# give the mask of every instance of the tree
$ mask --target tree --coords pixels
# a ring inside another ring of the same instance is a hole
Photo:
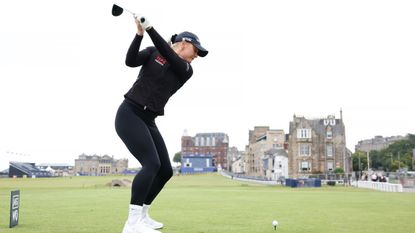
[[[413,134],[408,134],[407,136],[409,143],[412,143],[410,144],[415,145],[415,135]]]
[[[343,168],[336,168],[334,171],[334,173],[339,174],[343,174],[344,172]]]
[[[400,168],[408,168],[414,171],[414,167],[412,167],[412,151],[415,147],[415,134],[408,134],[406,139],[397,141],[393,143],[387,148],[381,151],[384,157],[385,164],[382,167],[386,168],[391,171],[395,171]]]
[[[376,170],[383,170],[383,159],[381,151],[371,150],[373,151],[369,152],[370,166],[371,169]]]
[[[367,170],[367,156],[366,152],[360,151],[356,151],[352,156],[353,167],[353,171],[360,171]],[[360,161],[360,165],[359,163]]]
[[[391,144],[386,148],[380,151],[372,150],[369,154],[370,164],[370,168],[376,170],[396,171],[400,168],[408,168],[414,170],[412,162],[412,151],[415,147],[415,134],[407,134],[406,139],[397,141]],[[353,167],[353,171],[367,170],[367,156],[366,152],[357,151],[352,155]],[[360,167],[359,164],[359,159],[360,161]]]
[[[175,153],[173,160],[173,162],[180,163],[181,163],[181,157],[182,159],[181,152],[176,152],[178,153]]]

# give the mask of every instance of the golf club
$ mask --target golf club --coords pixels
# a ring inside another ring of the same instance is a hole
[[[145,23],[146,20],[145,17],[140,16],[133,12],[125,8],[120,7],[119,5],[113,4],[112,9],[112,15],[116,17],[121,15],[122,14],[124,10],[128,12],[134,16],[136,18],[138,18],[139,16],[140,21],[142,24]]]
[[[136,14],[135,13],[125,8],[123,8],[115,4],[113,4],[112,11],[112,15],[115,16],[120,16],[123,12],[124,10],[128,12],[134,16],[135,18]]]

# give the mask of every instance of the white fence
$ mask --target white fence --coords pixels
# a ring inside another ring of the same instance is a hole
[[[280,185],[282,184],[277,181],[273,180],[262,180],[252,179],[231,175],[223,171],[222,171],[219,173],[223,176],[231,179],[240,181],[245,182],[249,182],[258,184],[269,185]]]
[[[395,184],[383,182],[362,181],[361,181],[353,181],[351,185],[360,188],[366,188],[373,189],[386,192],[403,192],[403,186],[400,184]]]

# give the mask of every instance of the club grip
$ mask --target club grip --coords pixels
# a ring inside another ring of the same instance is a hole
[[[149,28],[153,28],[152,27],[148,19],[147,19],[143,16],[140,17],[140,21],[141,25],[145,28],[145,30],[151,29]]]

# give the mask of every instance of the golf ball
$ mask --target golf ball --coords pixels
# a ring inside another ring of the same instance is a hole
[[[277,226],[278,225],[278,221],[274,220],[273,219],[272,224],[273,226]]]

